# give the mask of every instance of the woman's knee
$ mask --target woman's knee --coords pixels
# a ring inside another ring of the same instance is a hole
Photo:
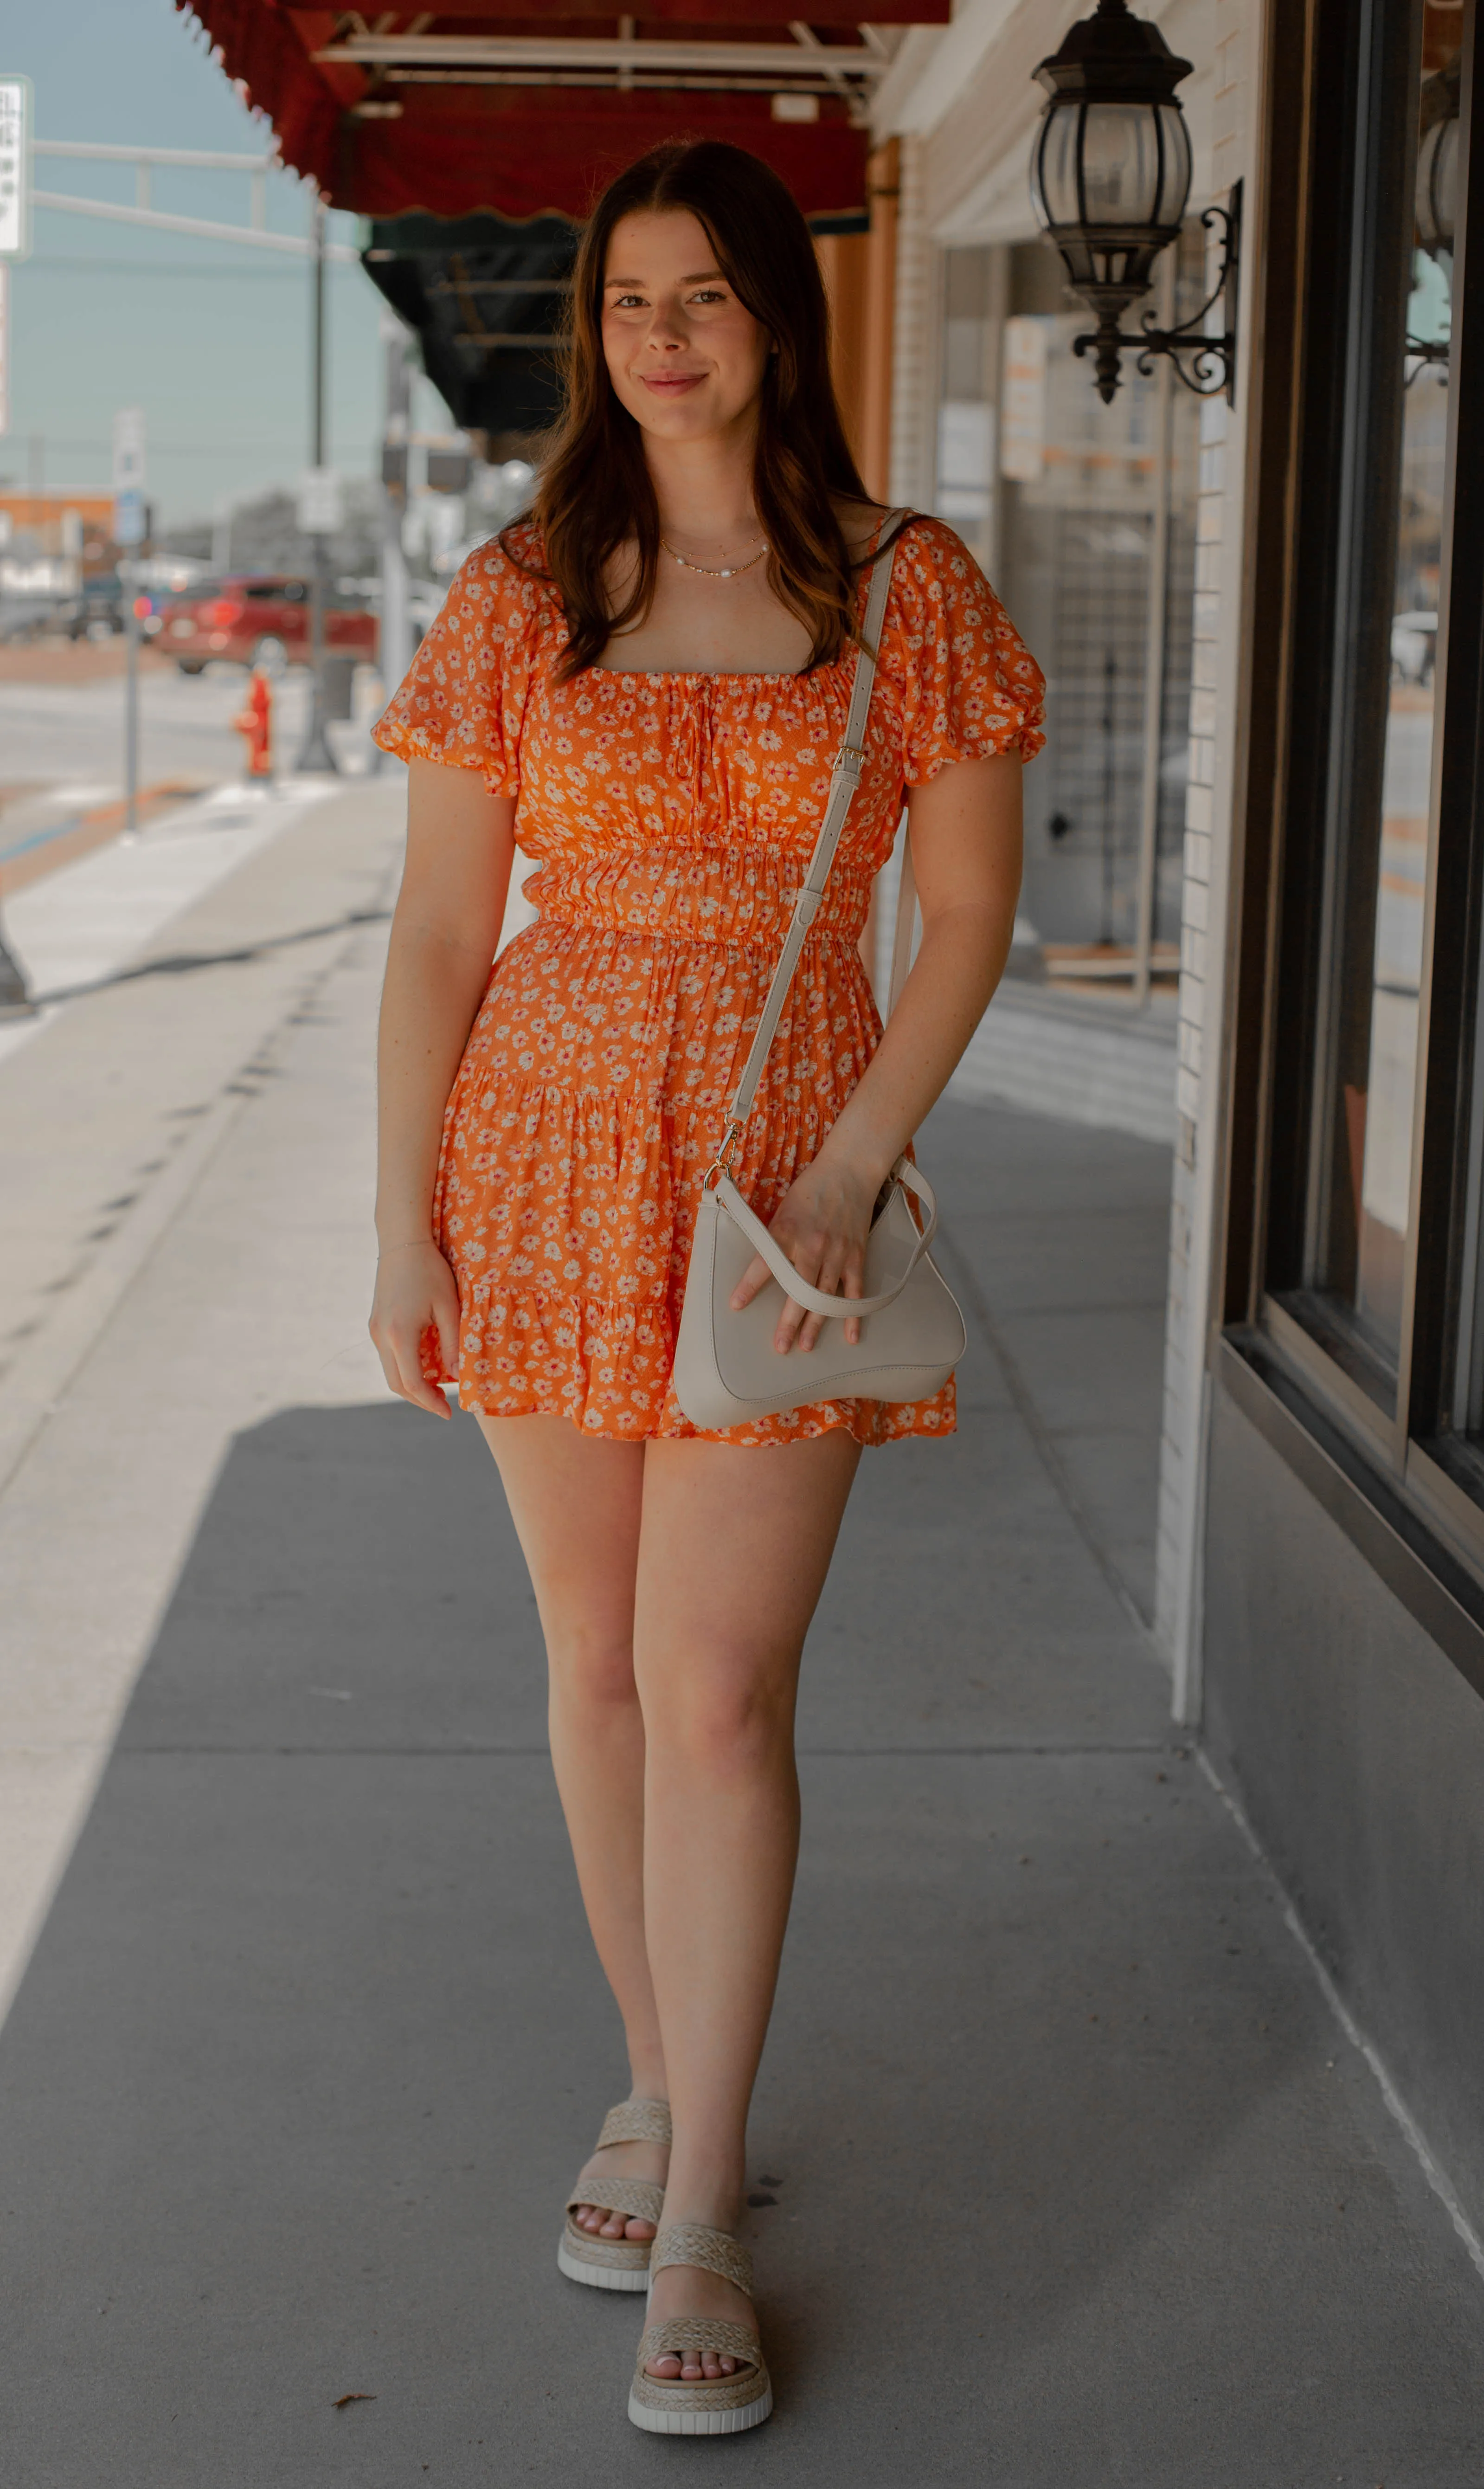
[[[547,1628],[546,1639],[553,1698],[593,1709],[612,1710],[638,1705],[631,1635],[619,1628],[610,1628],[585,1618],[554,1620]]]
[[[642,1688],[647,1740],[653,1753],[671,1756],[688,1776],[717,1784],[767,1771],[791,1753],[794,1705],[794,1671],[758,1665],[756,1652],[709,1653],[674,1667],[643,1670]]]

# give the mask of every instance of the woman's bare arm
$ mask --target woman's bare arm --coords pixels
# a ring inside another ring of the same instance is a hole
[[[446,1417],[443,1395],[423,1372],[422,1341],[435,1329],[445,1372],[456,1371],[459,1303],[453,1276],[433,1240],[432,1208],[443,1114],[465,1045],[486,986],[502,921],[514,849],[514,798],[491,795],[478,771],[415,760],[410,766],[407,857],[390,936],[378,1040],[379,1159],[376,1216],[381,1254],[370,1328],[389,1387],[415,1404]]]
[[[944,1088],[997,985],[1009,954],[1021,875],[1021,758],[1017,752],[952,764],[908,796],[909,834],[924,928],[918,956],[876,1053],[812,1164],[796,1179],[771,1225],[803,1277],[827,1293],[863,1294],[865,1244],[879,1186]],[[813,1347],[823,1321],[788,1301],[781,1312],[775,1342],[779,1349]],[[770,1274],[759,1257],[753,1262],[731,1301],[739,1306],[754,1298]],[[845,1337],[858,1336],[858,1325],[848,1323]]]

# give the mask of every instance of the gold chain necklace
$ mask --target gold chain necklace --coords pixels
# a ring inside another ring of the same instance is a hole
[[[765,540],[758,552],[747,561],[723,568],[711,568],[690,560],[679,553],[662,535],[660,540],[663,547],[680,566],[705,577],[727,579],[750,569],[762,559],[770,549]]]

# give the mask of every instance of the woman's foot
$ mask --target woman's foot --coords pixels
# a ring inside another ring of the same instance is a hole
[[[693,2265],[669,2265],[652,2277],[645,2325],[656,2326],[676,2318],[708,2317],[740,2324],[756,2336],[757,2329],[753,2303],[747,2294],[720,2275]],[[706,2349],[659,2355],[645,2363],[645,2373],[663,2381],[699,2382],[729,2377],[745,2368],[745,2360]],[[667,2205],[667,2221],[672,2217]]]
[[[585,2165],[574,2189],[574,2205],[570,2216],[573,2225],[590,2235],[606,2239],[646,2243],[655,2237],[655,2222],[608,2209],[601,2190],[605,2177],[650,2181],[663,2186],[668,2174],[670,2146],[654,2141],[625,2141],[596,2149]],[[593,2190],[591,2201],[585,2199],[584,2190],[589,2184]]]

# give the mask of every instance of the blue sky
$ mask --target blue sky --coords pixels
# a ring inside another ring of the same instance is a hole
[[[167,523],[208,515],[223,496],[292,483],[307,460],[309,294],[308,263],[259,250],[43,210],[35,214],[32,259],[14,269],[10,434],[0,437],[0,474],[23,490],[40,465],[46,490],[109,491],[113,410],[135,403],[147,411],[150,497]],[[34,84],[37,137],[261,153],[270,133],[244,107],[188,21],[165,0],[54,0],[23,10],[0,8],[0,73],[26,73]],[[329,415],[332,459],[349,474],[368,474],[380,427],[378,297],[358,267],[329,273]],[[248,186],[243,175],[171,168],[155,173],[154,206],[222,221],[246,222]],[[130,202],[132,169],[41,157],[34,167],[38,189]],[[271,177],[268,223],[288,233],[306,230],[309,195],[291,176]],[[415,419],[442,428],[449,421],[441,399],[421,381]],[[334,238],[355,243],[355,219],[334,217]]]

